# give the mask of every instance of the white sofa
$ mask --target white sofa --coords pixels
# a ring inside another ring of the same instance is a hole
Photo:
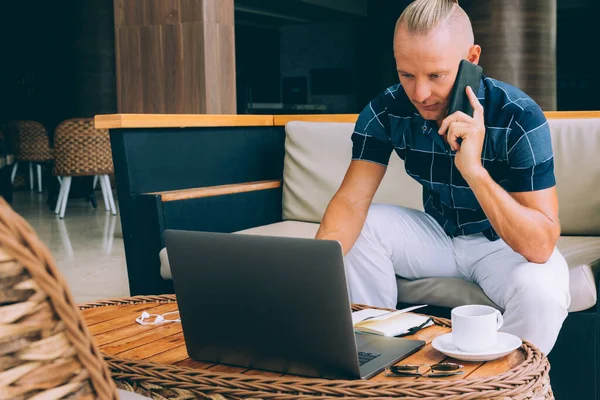
[[[571,312],[589,309],[596,304],[598,291],[596,285],[600,267],[600,165],[597,157],[600,152],[600,119],[549,119],[555,155],[555,170],[559,200],[562,235],[557,245],[570,266]],[[289,122],[285,127],[286,135],[283,186],[283,221],[238,232],[248,234],[300,237],[314,237],[328,203],[338,188],[350,162],[352,123]],[[398,278],[398,301],[402,303],[423,303],[437,306],[448,307],[475,303],[495,306],[477,285],[459,279],[447,278],[431,278],[412,281]],[[396,154],[392,153],[387,172],[374,200],[379,203],[389,203],[422,210],[421,186],[406,174],[403,163]],[[166,254],[164,249],[161,253],[161,273],[164,278],[171,278]]]

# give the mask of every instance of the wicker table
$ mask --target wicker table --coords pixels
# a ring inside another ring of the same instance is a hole
[[[446,361],[464,364],[467,372],[461,376],[442,378],[387,377],[382,373],[367,381],[355,381],[315,379],[195,361],[188,358],[180,323],[142,326],[134,321],[144,311],[155,314],[177,310],[175,295],[143,296],[85,304],[81,306],[83,316],[100,349],[104,354],[114,377],[121,387],[155,398],[189,399],[194,398],[247,398],[260,399],[355,398],[369,397],[415,399],[554,399],[548,377],[549,363],[537,348],[526,342],[521,348],[498,360],[487,362],[466,362],[449,359],[431,347],[431,340],[450,330],[449,320],[435,318],[435,325],[416,333],[413,337],[427,342],[426,346],[400,363],[429,364]],[[354,310],[364,308],[355,304]]]

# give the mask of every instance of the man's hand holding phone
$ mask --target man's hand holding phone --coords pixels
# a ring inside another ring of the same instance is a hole
[[[471,117],[461,111],[457,111],[445,118],[442,122],[438,131],[440,135],[447,135],[447,140],[452,150],[456,151],[455,162],[456,167],[460,171],[464,178],[468,181],[470,176],[480,173],[483,169],[481,161],[481,156],[485,135],[484,114],[484,110],[472,89],[469,85],[466,89],[466,93],[473,110],[473,117]],[[457,141],[460,137],[462,142]]]

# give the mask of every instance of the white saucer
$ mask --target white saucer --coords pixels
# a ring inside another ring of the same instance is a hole
[[[511,334],[502,332],[498,332],[498,343],[493,347],[484,351],[478,352],[465,352],[455,347],[452,342],[452,333],[450,333],[436,337],[432,342],[432,347],[445,355],[459,360],[468,361],[488,361],[500,358],[510,353],[522,345],[521,339]]]

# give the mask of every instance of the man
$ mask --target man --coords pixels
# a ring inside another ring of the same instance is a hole
[[[389,88],[367,105],[358,118],[353,136],[353,157],[343,182],[327,208],[317,238],[341,241],[344,252],[351,299],[355,302],[394,308],[397,301],[396,275],[409,279],[433,277],[455,277],[476,282],[493,302],[505,310],[503,330],[530,341],[547,354],[552,349],[570,304],[568,266],[555,246],[560,234],[551,142],[548,124],[538,104],[517,88],[484,76],[478,94],[467,88],[467,95],[474,109],[474,117],[458,112],[447,116],[449,98],[461,59],[477,64],[482,50],[474,41],[471,24],[464,10],[454,0],[417,0],[409,5],[397,22],[394,37],[394,51],[400,83]],[[407,173],[423,185],[424,212],[391,205],[370,204],[383,177],[392,149],[404,160]]]

